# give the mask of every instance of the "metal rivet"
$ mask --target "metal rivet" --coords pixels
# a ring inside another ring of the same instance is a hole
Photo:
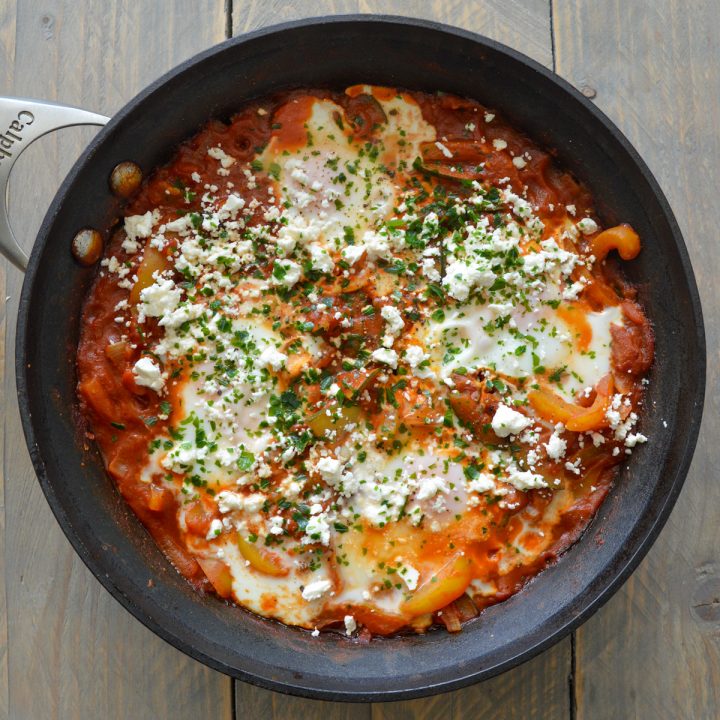
[[[77,262],[86,267],[93,265],[100,259],[103,249],[103,242],[101,233],[93,229],[81,229],[75,236],[72,241],[71,250],[73,255]]]
[[[109,182],[112,192],[119,197],[126,199],[132,196],[138,189],[142,181],[142,170],[136,163],[129,161],[124,161],[115,166],[110,176]]]
[[[593,99],[596,97],[597,93],[596,89],[587,84],[583,84],[580,89],[581,93],[588,99]]]

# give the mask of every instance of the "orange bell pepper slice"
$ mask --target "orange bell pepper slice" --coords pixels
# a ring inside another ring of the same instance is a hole
[[[634,258],[639,254],[641,247],[640,238],[630,225],[623,224],[608,229],[602,232],[591,241],[591,253],[596,256],[596,261],[603,261],[611,249],[617,250],[620,256],[624,260],[630,260]]]
[[[597,430],[608,425],[606,413],[610,403],[614,387],[612,375],[608,374],[599,381],[596,387],[596,398],[592,405],[586,408],[565,401],[550,389],[546,387],[528,392],[528,401],[537,414],[544,419],[556,423],[563,423],[568,431],[585,432]]]

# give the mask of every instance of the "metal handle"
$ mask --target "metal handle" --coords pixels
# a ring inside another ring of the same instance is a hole
[[[20,98],[0,97],[0,252],[20,270],[25,271],[29,258],[17,242],[10,225],[8,213],[8,184],[11,171],[17,159],[28,146],[47,133],[67,127],[82,125],[104,125],[109,121],[107,117],[78,108],[54,103]]]

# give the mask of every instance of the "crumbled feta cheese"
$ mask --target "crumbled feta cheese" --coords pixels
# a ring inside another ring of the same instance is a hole
[[[496,150],[500,151],[507,148],[507,143],[505,140],[501,139],[494,139],[492,144],[495,149]]]
[[[446,158],[452,158],[453,154],[447,147],[447,146],[442,143],[438,141],[434,144],[441,152]]]
[[[172,280],[161,278],[140,292],[140,299],[143,305],[143,311],[146,316],[153,317],[162,317],[170,314],[176,309],[180,301],[183,292],[178,288]]]
[[[149,357],[145,356],[136,361],[132,371],[135,381],[137,385],[147,387],[157,392],[161,391],[165,384],[161,369],[158,364]]]
[[[147,238],[151,235],[153,226],[158,217],[157,211],[149,211],[142,215],[135,215],[126,217],[124,221],[124,228],[129,240],[132,242],[140,238]]]
[[[448,491],[447,483],[445,478],[437,475],[431,475],[422,478],[419,483],[419,488],[416,494],[416,499],[420,501],[434,497],[439,493],[447,493]]]
[[[504,438],[509,436],[518,434],[532,424],[532,419],[513,409],[502,403],[499,404],[492,420],[492,427],[495,433],[500,437]]]
[[[381,316],[387,323],[389,332],[395,335],[401,331],[405,325],[405,324],[400,313],[397,308],[389,305],[384,305],[381,310]]]
[[[221,534],[223,530],[223,526],[222,521],[214,517],[211,522],[209,530],[206,536],[206,540],[212,540],[216,538]]]
[[[363,243],[369,259],[374,260],[378,258],[387,258],[390,254],[389,240],[387,236],[368,230],[363,234]]]
[[[527,163],[522,157],[518,156],[517,156],[513,158],[512,162],[515,167],[519,169],[526,167]]]
[[[278,536],[284,533],[283,526],[284,521],[283,517],[278,515],[279,516],[274,516],[269,519],[269,534]]]
[[[533,489],[546,488],[547,484],[542,476],[530,471],[521,471],[516,468],[510,468],[507,477],[507,481],[517,489],[523,491]]]
[[[326,250],[318,245],[310,245],[309,248],[312,268],[323,273],[330,274],[336,265]]]
[[[309,602],[319,599],[329,591],[332,587],[332,582],[326,579],[322,579],[310,583],[303,588],[302,595],[303,599]]]
[[[494,490],[496,487],[496,482],[493,474],[481,472],[473,479],[467,482],[467,487],[470,492],[485,493]]]
[[[345,632],[347,636],[351,636],[353,632],[357,629],[357,625],[354,616],[350,615],[344,615],[344,624],[346,629]]]
[[[548,443],[544,444],[549,458],[554,460],[558,460],[564,456],[567,448],[567,442],[559,436],[556,431],[549,439]]]
[[[638,444],[647,442],[648,438],[644,435],[640,433],[636,433],[634,434],[630,434],[626,437],[625,442],[625,446],[629,448],[633,448]]]
[[[324,481],[333,484],[339,480],[342,474],[343,467],[343,463],[336,458],[330,457],[323,457],[318,460],[315,466],[316,470],[319,472]]]
[[[327,517],[325,513],[321,513],[311,516],[308,520],[305,531],[305,536],[302,540],[303,544],[311,544],[317,542],[327,546],[330,540],[330,526]]]
[[[352,267],[366,251],[364,245],[350,245],[342,249],[341,254],[344,260]]]
[[[398,356],[395,350],[384,348],[378,348],[371,353],[371,358],[377,362],[386,364],[394,369],[397,368],[398,360]]]
[[[455,299],[461,301],[467,300],[473,288],[478,287],[490,287],[496,278],[496,274],[489,269],[484,269],[472,264],[462,261],[456,261],[447,266],[442,282],[447,289],[448,294]]]
[[[235,159],[224,152],[224,151],[221,147],[217,146],[218,147],[213,147],[208,150],[207,154],[214,159],[220,161],[221,166],[223,169],[227,169],[235,163]]]
[[[420,574],[418,570],[407,562],[402,561],[402,567],[398,573],[410,591],[414,591],[417,587]]]
[[[222,491],[216,496],[216,500],[219,511],[223,514],[243,509],[244,507],[244,497],[241,495],[232,491]]]
[[[299,264],[290,260],[276,260],[274,266],[272,277],[274,284],[287,287],[293,287],[300,279],[302,275],[302,270]]]
[[[413,375],[423,378],[431,377],[435,374],[426,366],[429,359],[429,355],[423,351],[421,347],[417,345],[408,345],[405,351],[404,359],[413,371]]]
[[[261,366],[270,368],[278,372],[283,366],[289,357],[272,346],[270,346],[263,350],[258,359],[258,361]]]
[[[436,262],[432,257],[425,257],[422,261],[422,271],[424,276],[429,280],[433,282],[440,281],[441,277],[439,270],[437,269]]]
[[[577,224],[577,226],[581,231],[584,235],[589,235],[594,233],[598,231],[598,225],[593,219],[589,218],[582,218]]]

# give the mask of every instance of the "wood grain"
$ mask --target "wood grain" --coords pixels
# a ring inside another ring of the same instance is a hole
[[[233,15],[233,35],[270,25],[306,17],[356,13],[369,13],[399,15],[433,20],[477,32],[516,48],[547,66],[552,66],[552,50],[550,36],[550,20],[548,0],[324,0],[315,3],[289,2],[282,0],[234,0]]]
[[[708,344],[708,387],[702,433],[688,480],[669,522],[646,560],[609,604],[577,632],[577,718],[591,720],[616,718],[709,719],[720,717],[720,543],[718,463],[720,309],[717,190],[720,149],[720,19],[715,2],[680,3],[669,0],[606,0],[553,0],[557,72],[595,97],[595,102],[619,125],[649,164],[669,198],[689,247],[703,302]]]
[[[570,717],[568,682],[570,670],[570,640],[566,639],[556,647],[524,666],[493,680],[450,694],[407,702],[376,704],[371,707],[333,704],[280,695],[242,683],[236,683],[237,717],[246,720],[285,720],[291,718],[334,720],[348,719],[399,720],[406,718],[513,718],[553,720]],[[341,0],[334,2],[328,0],[312,6],[301,2],[290,3],[277,0],[250,0],[242,3],[234,2],[233,29],[236,34],[285,21],[317,15],[373,12],[427,18],[473,30],[520,49],[546,65],[552,66],[549,5],[546,0],[495,0],[488,2],[461,0],[446,0],[442,2],[425,2],[418,0]]]
[[[9,652],[3,684],[8,717],[14,720],[121,718],[152,720],[163,718],[232,718],[231,680],[182,655],[148,631],[115,602],[83,566],[58,527],[37,484],[21,434],[14,388],[13,355],[11,350],[5,364],[4,551]],[[224,38],[225,21],[222,0],[186,1],[169,4],[145,0],[131,3],[64,0],[34,0],[30,2],[0,3],[1,92],[44,98],[80,105],[110,115],[155,77],[188,56]],[[75,130],[41,141],[24,155],[12,177],[11,214],[17,236],[30,241],[60,181],[94,130]],[[13,269],[9,270],[7,347],[12,349],[21,275]],[[15,51],[11,36],[16,34]]]

